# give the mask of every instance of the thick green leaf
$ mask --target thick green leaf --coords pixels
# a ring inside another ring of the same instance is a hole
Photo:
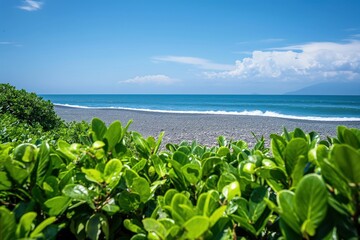
[[[89,169],[81,168],[81,170],[84,174],[85,172],[85,177],[90,181],[97,183],[101,183],[105,180],[104,179],[101,172],[95,169]]]
[[[134,178],[132,183],[130,187],[131,191],[139,194],[141,202],[146,202],[149,198],[151,194],[150,192],[150,188],[149,184],[147,180],[141,177],[136,177],[138,178]]]
[[[140,199],[140,195],[136,193],[131,192],[131,193],[127,191],[122,191],[118,196],[116,200],[117,200],[117,204],[120,208],[121,211],[128,212],[136,211],[139,207],[141,203]]]
[[[49,210],[48,209],[48,214],[51,216],[56,216],[61,214],[66,210],[69,205],[71,201],[71,200],[69,197],[65,196],[57,196],[47,200],[44,204]]]
[[[100,215],[98,214],[93,214],[89,219],[86,224],[86,237],[92,240],[98,240],[100,236],[101,232],[101,222]]]
[[[35,153],[36,148],[33,144],[25,143],[18,145],[14,150],[14,159],[25,162],[31,162],[35,160],[36,151]]]
[[[178,193],[178,191],[174,189],[170,189],[165,193],[164,197],[164,201],[165,205],[171,205],[172,200],[174,196]]]
[[[15,239],[16,223],[14,214],[7,209],[6,210],[5,206],[1,206],[0,209],[0,239],[7,240],[11,240]]]
[[[266,208],[267,206],[265,200],[264,202],[264,198],[268,198],[268,192],[266,188],[264,187],[259,187],[255,189],[254,189],[251,194],[250,196],[249,203],[249,216],[254,223],[258,220]]]
[[[136,219],[125,219],[123,223],[124,227],[130,231],[134,233],[145,233],[144,229],[141,227],[141,223]]]
[[[293,137],[296,138],[301,138],[305,140],[307,140],[307,138],[304,132],[299,128],[295,128],[294,132],[293,133]]]
[[[56,221],[56,217],[50,217],[46,219],[39,224],[30,235],[30,238],[37,238],[43,235],[42,233],[45,229],[46,228],[50,225],[54,223]]]
[[[307,162],[308,164],[307,157],[306,159],[303,155],[299,156],[297,161],[295,164],[294,168],[292,172],[291,177],[293,181],[292,182],[292,187],[296,187],[299,182],[302,178],[304,174],[304,170],[306,166]]]
[[[158,151],[162,142],[163,137],[165,133],[165,132],[162,131],[159,136],[154,149],[153,152],[153,154],[156,154]]]
[[[237,181],[236,177],[233,174],[229,173],[223,173],[222,175],[221,173],[219,180],[217,184],[217,187],[218,191],[222,192],[223,188],[227,185],[235,181]]]
[[[123,166],[121,161],[118,159],[112,159],[106,163],[103,176],[104,177],[106,182],[112,190],[116,185],[117,185],[120,179],[121,175],[121,171]]]
[[[104,147],[105,145],[106,144],[102,141],[96,140],[98,141],[95,141],[92,145],[93,148],[96,149],[100,149]]]
[[[61,154],[66,158],[71,161],[76,160],[77,156],[73,154],[70,150],[70,144],[69,144],[66,142],[62,140],[58,140],[58,142],[57,142],[59,154]]]
[[[200,180],[201,176],[201,170],[199,165],[191,163],[190,163],[188,164],[187,164],[181,168],[182,172],[186,179],[186,180],[190,182],[188,183],[195,184]]]
[[[271,139],[271,147],[272,153],[276,162],[279,166],[283,166],[284,164],[284,152],[286,145],[286,141],[280,136],[273,134],[270,135]]]
[[[327,212],[328,202],[328,195],[325,184],[319,176],[315,174],[309,174],[304,177],[300,182],[296,190],[295,195],[295,210],[300,220],[303,224],[302,229],[303,234],[313,236],[315,233],[315,229],[320,225],[322,221],[325,217]]]
[[[103,137],[105,144],[107,144],[107,151],[112,151],[116,144],[120,141],[122,134],[122,126],[120,122],[121,121],[113,121],[115,122],[111,123]]]
[[[220,196],[218,192],[214,190],[211,190],[205,193],[202,193],[199,197],[197,202],[197,206],[196,206],[200,213],[204,216],[210,217],[213,213],[219,206],[219,202]]]
[[[46,142],[45,142],[41,144],[38,156],[37,158],[38,160],[36,172],[36,183],[41,186],[46,177],[49,176],[52,170],[52,164],[50,158],[50,147],[48,143]]]
[[[293,138],[287,145],[284,151],[285,168],[288,175],[291,176],[298,161],[300,156],[308,157],[307,156],[308,150],[308,146],[307,141],[301,138]]]
[[[161,158],[157,155],[153,155],[151,156],[151,160],[153,163],[153,167],[154,167],[156,172],[161,178],[165,176],[167,173],[166,163],[163,162]]]
[[[102,208],[102,210],[106,212],[110,215],[112,215],[116,213],[120,210],[120,207],[119,206],[114,203],[116,202],[111,202],[113,203],[106,203]]]
[[[224,206],[222,206],[216,209],[211,215],[209,219],[210,221],[210,227],[214,226],[221,217],[223,217],[226,211],[227,207],[225,204]]]
[[[188,197],[181,193],[176,193],[173,197],[171,202],[171,206],[172,214],[173,219],[181,224],[185,222],[187,220],[187,216],[185,211],[183,209],[185,208],[180,205],[184,205],[190,207],[188,208],[193,208],[191,201],[188,198]]]
[[[5,165],[5,168],[8,173],[8,176],[20,185],[29,177],[29,173],[27,169],[23,168],[19,163],[15,161],[11,161],[10,159],[7,159],[4,165]]]
[[[75,200],[84,201],[90,201],[89,190],[85,187],[83,185],[77,184],[69,184],[64,187],[63,192],[64,195],[69,197]]]
[[[360,152],[357,151],[353,148],[347,145],[334,145],[334,146],[331,152],[331,161],[335,163],[335,164],[345,177],[352,183],[359,184],[360,182]]]
[[[299,240],[303,239],[300,233],[293,230],[288,224],[289,223],[285,220],[281,218],[279,221],[280,229],[282,233],[282,235],[286,238],[284,239],[295,240]]]
[[[133,181],[133,179],[138,178],[139,176],[136,172],[128,168],[125,168],[124,175],[125,180],[128,187],[132,185]]]
[[[177,151],[175,152],[174,152],[173,156],[173,160],[174,160],[179,163],[183,166],[189,163],[189,159],[187,155],[181,151]]]
[[[4,172],[0,171],[0,191],[4,190],[8,190],[11,189],[12,183],[11,185],[11,181],[8,178],[6,172]]]
[[[236,196],[240,197],[241,195],[240,185],[238,181],[235,181],[223,187],[222,192],[222,193],[228,201],[230,201]]]
[[[104,122],[101,120],[97,118],[93,118],[91,124],[92,130],[94,134],[93,136],[94,140],[93,138],[94,141],[99,140],[103,140],[103,138],[107,130],[107,128]]]
[[[301,226],[300,224],[300,220],[296,213],[295,208],[295,194],[291,191],[287,190],[283,190],[278,193],[277,200],[278,204],[280,208],[280,215],[281,217],[292,230],[297,233],[300,234],[300,230]]]
[[[143,170],[147,163],[147,160],[143,158],[144,159],[142,159],[138,162],[132,167],[132,170],[136,172],[141,172],[139,171]]]
[[[321,168],[322,176],[326,181],[331,186],[336,189],[344,196],[351,201],[352,197],[351,188],[348,183],[348,181],[346,178],[334,164],[331,164],[327,159],[323,159],[320,163]]]
[[[226,157],[229,153],[230,155],[230,151],[228,147],[222,146],[218,149],[217,154],[217,155],[221,157]]]
[[[165,238],[167,232],[165,228],[161,223],[154,219],[150,218],[146,218],[142,220],[144,227],[146,231],[155,233],[156,235],[162,239],[166,239]]]
[[[202,216],[195,216],[183,224],[183,226],[185,229],[185,235],[187,239],[196,239],[200,237],[207,231],[210,226],[210,222],[209,218]]]
[[[35,212],[30,212],[26,213],[21,217],[18,225],[16,230],[16,234],[17,238],[23,238],[27,237],[32,228],[33,222],[37,215],[37,213]]]
[[[252,233],[255,237],[256,235],[256,231],[254,227],[250,224],[247,218],[236,215],[232,214],[234,215],[230,215],[231,218],[238,223],[238,226],[244,229],[250,233]]]
[[[148,158],[150,156],[151,152],[150,148],[147,142],[140,134],[136,132],[132,132],[132,135],[133,141],[137,150],[144,158]]]

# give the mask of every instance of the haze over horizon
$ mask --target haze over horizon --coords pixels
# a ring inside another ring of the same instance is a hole
[[[230,0],[223,1],[207,0],[192,1],[188,0],[177,0],[173,1],[159,0],[119,1],[111,0],[104,2],[95,1],[7,0],[0,0],[0,83],[9,83],[17,87],[41,94],[91,93],[157,93],[257,94],[281,94],[295,91],[312,85],[316,86],[327,83],[359,87],[360,80],[360,0],[339,1],[335,0],[302,1]]]

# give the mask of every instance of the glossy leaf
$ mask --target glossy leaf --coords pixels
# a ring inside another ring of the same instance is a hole
[[[121,161],[118,159],[112,159],[106,163],[103,176],[104,177],[107,184],[109,184],[110,189],[111,188],[114,188],[118,183],[120,179],[121,175],[120,176],[121,172],[123,166]]]
[[[7,209],[3,206],[1,206],[0,209],[0,238],[6,240],[11,240],[15,239],[16,223],[14,214]]]
[[[18,238],[22,238],[27,237],[32,228],[33,222],[37,215],[37,213],[35,212],[29,212],[22,215],[16,230],[16,234]]]
[[[332,150],[331,153],[331,161],[333,161],[345,177],[352,183],[359,184],[360,182],[360,152],[357,151],[351,147],[347,145],[335,145]]]
[[[69,184],[68,186],[67,184],[63,190],[64,195],[69,197],[75,200],[84,201],[90,201],[89,190],[85,187],[83,185],[77,184]]]
[[[277,201],[280,208],[280,215],[281,217],[292,230],[293,231],[299,234],[300,234],[300,229],[301,225],[300,224],[300,220],[296,213],[295,208],[295,195],[292,191],[286,190],[285,190],[278,192]]]
[[[71,201],[71,200],[69,197],[65,196],[57,196],[47,200],[44,204],[49,210],[48,209],[48,214],[51,216],[56,216],[61,214],[66,210],[69,205]]]
[[[201,176],[201,171],[200,166],[196,164],[190,163],[191,164],[187,164],[181,168],[182,172],[184,175],[187,181],[188,181],[192,184],[195,184],[200,180]]]
[[[210,225],[210,223],[209,218],[202,216],[196,216],[185,222],[183,226],[185,229],[185,235],[187,239],[194,239],[198,238],[204,234],[208,229]]]
[[[41,234],[44,230],[46,228],[50,225],[54,223],[56,220],[56,218],[54,217],[50,217],[46,219],[39,224],[30,235],[30,238],[36,238],[40,236],[42,236],[42,234]]]
[[[328,195],[325,184],[319,176],[314,174],[309,174],[304,177],[300,182],[296,190],[295,195],[295,210],[300,220],[303,224],[302,229],[303,234],[307,234],[311,236],[315,235],[315,230],[320,224],[325,217],[327,212],[328,200]]]
[[[287,145],[284,151],[284,153],[285,167],[288,175],[292,174],[298,161],[300,156],[307,157],[308,150],[308,146],[307,141],[301,138],[295,138],[290,141]]]
[[[84,173],[85,173],[87,179],[90,181],[97,183],[101,183],[105,180],[104,179],[101,172],[95,169],[87,169],[83,168],[80,170]]]
[[[130,187],[131,191],[139,194],[141,202],[146,202],[149,198],[151,194],[150,192],[150,188],[149,184],[147,180],[141,177],[136,177],[138,178],[134,178],[132,183]]]
[[[147,219],[142,220],[145,230],[149,232],[153,232],[162,239],[166,239],[165,238],[167,232],[164,226],[159,222],[154,219],[150,218],[145,218]]]
[[[36,147],[33,144],[25,143],[17,146],[14,150],[14,158],[19,161],[27,162],[31,162],[35,160],[35,151]]]
[[[235,181],[223,187],[222,192],[222,193],[228,201],[230,201],[236,196],[241,196],[241,192],[239,182],[237,181]]]
[[[250,196],[249,203],[249,215],[251,218],[252,222],[256,222],[264,211],[267,206],[265,200],[264,202],[264,198],[267,198],[268,194],[268,192],[266,188],[264,187],[259,187],[255,189],[252,192]]]
[[[134,219],[125,219],[123,223],[125,228],[132,232],[137,233],[145,233],[144,229],[141,227],[141,223],[137,221]]]
[[[115,146],[119,141],[122,135],[122,127],[120,121],[113,121],[115,122],[111,123],[103,137],[104,141],[107,146],[107,150],[110,151],[112,151]]]
[[[271,139],[271,147],[272,153],[275,159],[276,163],[280,166],[284,165],[284,152],[286,145],[286,141],[280,136],[273,134],[270,135]]]
[[[11,189],[12,185],[11,182],[7,176],[6,172],[4,172],[0,171],[0,191],[5,190],[7,190]]]
[[[104,122],[101,120],[97,118],[93,118],[91,123],[91,127],[94,134],[94,141],[99,140],[103,140],[103,138],[107,130],[107,128]]]
[[[47,176],[51,174],[52,168],[52,164],[50,158],[50,147],[48,143],[46,142],[45,142],[41,144],[38,156],[37,158],[38,160],[36,172],[36,181],[38,185],[41,185]]]

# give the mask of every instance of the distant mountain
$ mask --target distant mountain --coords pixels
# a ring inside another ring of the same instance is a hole
[[[327,83],[321,83],[309,86],[295,91],[286,93],[288,95],[360,95],[360,82],[350,82],[344,83],[331,82]]]

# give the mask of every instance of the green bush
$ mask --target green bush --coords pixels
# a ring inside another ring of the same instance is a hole
[[[244,141],[228,141],[223,137],[218,138],[218,145],[210,148],[196,143],[167,144],[165,149],[160,148],[163,132],[157,140],[151,137],[145,139],[139,133],[127,131],[129,124],[124,126],[117,120],[108,127],[100,119],[93,119],[89,131],[83,133],[80,142],[70,144],[60,139],[54,146],[45,142],[16,144],[0,143],[0,238],[5,240],[22,238],[33,239],[137,239],[358,239],[360,226],[359,220],[360,210],[360,130],[339,127],[337,139],[321,140],[315,132],[307,134],[299,129],[279,135],[272,134],[270,149],[265,148],[263,137],[251,150]]]
[[[45,131],[50,130],[61,125],[62,121],[56,114],[54,110],[53,105],[50,101],[46,101],[34,93],[29,93],[24,90],[18,90],[14,87],[8,84],[0,84],[0,114],[4,114],[8,113],[16,117],[16,118],[33,126],[40,124]]]

